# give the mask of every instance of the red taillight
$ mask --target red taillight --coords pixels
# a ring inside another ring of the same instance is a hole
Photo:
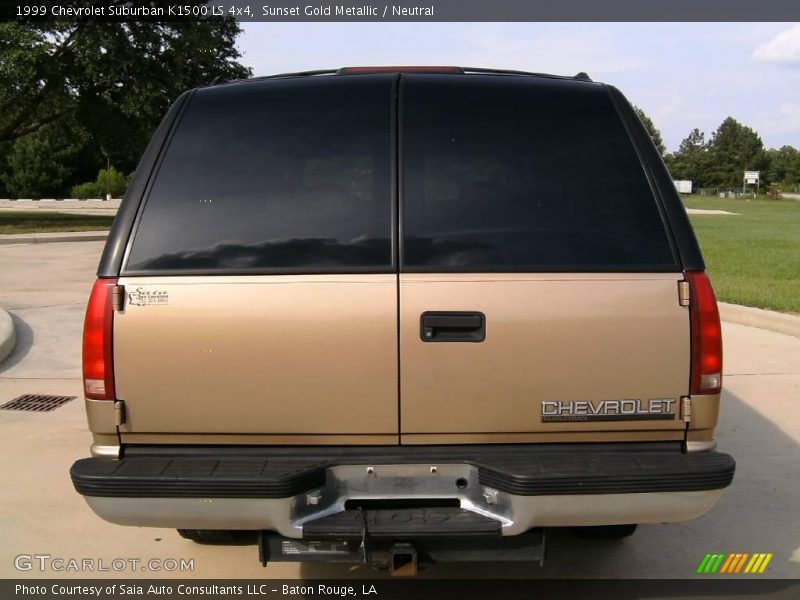
[[[94,284],[86,311],[83,334],[83,365],[84,393],[87,398],[98,400],[115,400],[113,365],[113,348],[112,344],[113,326],[113,290],[117,283],[117,278],[99,279]]]
[[[715,394],[720,392],[722,384],[722,342],[720,318],[714,292],[708,277],[703,271],[686,271],[685,277],[690,287],[690,303],[692,350],[691,379],[691,394]]]

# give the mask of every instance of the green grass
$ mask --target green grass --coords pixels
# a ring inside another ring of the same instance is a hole
[[[42,211],[14,211],[0,210],[0,234],[59,232],[100,230],[109,230],[114,216],[71,214]]]
[[[788,200],[763,200],[723,199],[712,197],[690,196],[684,200],[687,207],[722,210],[739,213],[738,215],[690,215],[694,230],[700,243],[707,266],[719,301],[789,312],[800,313],[800,201]]]

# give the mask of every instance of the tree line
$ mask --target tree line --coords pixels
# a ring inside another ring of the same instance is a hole
[[[674,180],[691,180],[694,188],[742,188],[744,171],[760,171],[760,188],[766,194],[771,187],[794,189],[800,182],[800,151],[788,144],[777,149],[766,149],[759,135],[751,128],[742,124],[732,117],[726,118],[707,140],[704,132],[695,127],[681,143],[677,151],[667,154],[660,132],[652,121],[638,106],[636,111],[661,154]]]
[[[216,78],[231,79],[251,77],[251,70],[240,63],[235,43],[241,29],[233,19],[211,19],[197,22],[43,23],[0,23],[0,197],[101,197],[108,191],[117,196],[124,192],[127,182],[152,133],[170,104],[184,90],[208,84]],[[729,116],[707,140],[704,133],[694,128],[675,151],[667,154],[660,133],[650,118],[637,108],[639,115],[675,179],[691,179],[696,187],[741,187],[743,170],[760,170],[763,185],[793,186],[800,183],[800,152],[792,146],[766,150],[757,132]]]
[[[185,90],[210,83],[215,78],[232,79],[249,77],[252,71],[240,63],[235,41],[241,29],[233,19],[212,19],[195,22],[94,22],[60,23],[56,22],[0,23],[0,197],[67,197],[74,191],[92,195],[110,188],[119,194],[168,106]]]

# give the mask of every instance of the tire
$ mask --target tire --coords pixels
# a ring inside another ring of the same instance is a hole
[[[209,530],[187,529],[178,529],[177,531],[180,536],[199,544],[210,545],[216,545],[235,544],[241,542],[245,538],[249,532],[230,530]]]
[[[591,539],[623,539],[632,535],[637,528],[637,524],[623,524],[619,525],[595,526],[577,528],[577,533],[579,537]]]

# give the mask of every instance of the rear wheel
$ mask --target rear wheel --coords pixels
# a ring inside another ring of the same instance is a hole
[[[597,526],[583,527],[578,528],[577,532],[580,537],[592,539],[622,539],[631,536],[637,528],[637,524],[622,524],[620,525]]]
[[[218,545],[239,543],[248,538],[250,532],[245,531],[227,530],[210,530],[188,529],[178,529],[177,531],[180,536],[199,544]]]

